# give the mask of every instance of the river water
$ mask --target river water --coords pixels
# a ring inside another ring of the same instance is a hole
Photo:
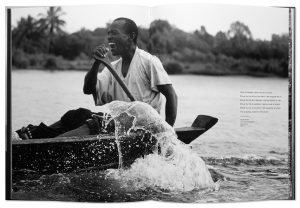
[[[37,200],[84,201],[118,201],[159,200],[181,202],[228,202],[289,199],[291,192],[288,157],[289,153],[288,138],[288,80],[276,78],[232,77],[181,75],[172,75],[171,79],[179,98],[177,119],[174,127],[190,126],[197,115],[203,114],[216,117],[220,120],[215,126],[189,145],[193,152],[204,160],[214,180],[219,186],[219,190],[199,189],[195,188],[190,190],[178,189],[162,175],[167,169],[157,162],[157,158],[147,158],[147,165],[140,162],[130,170],[111,170],[91,172],[67,173],[38,176],[28,173],[28,178],[21,181],[14,182],[12,199]],[[83,95],[82,88],[85,72],[69,71],[53,71],[20,70],[12,72],[12,129],[15,130],[30,123],[35,124],[42,122],[50,124],[58,120],[62,114],[71,109],[81,107],[88,108],[94,111],[101,111],[101,107],[95,107],[91,96]],[[241,96],[243,92],[251,93],[256,92],[264,92],[279,97],[279,107],[264,112],[246,113],[241,112]],[[143,169],[154,168],[161,170],[160,179],[147,177],[147,181],[140,177],[135,182],[132,176],[130,182],[122,176],[125,171],[134,176]],[[251,119],[245,126],[241,123],[244,116]],[[175,177],[173,181],[181,180]]]

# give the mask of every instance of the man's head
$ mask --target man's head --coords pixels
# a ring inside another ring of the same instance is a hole
[[[134,21],[131,20],[127,18],[122,17],[114,20],[108,29],[108,42],[110,43],[111,49],[113,55],[121,55],[125,53],[131,48],[137,44],[138,30],[137,26]]]

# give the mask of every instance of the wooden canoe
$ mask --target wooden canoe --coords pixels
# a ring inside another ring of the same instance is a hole
[[[30,170],[42,173],[58,173],[90,169],[99,169],[118,168],[120,160],[119,154],[121,153],[122,162],[124,166],[128,166],[137,159],[154,151],[157,140],[150,133],[141,132],[128,136],[122,136],[119,138],[109,135],[65,137],[46,139],[36,139],[30,140],[12,141],[12,170]],[[215,118],[201,115],[197,117],[191,127],[184,127],[175,129],[179,139],[185,143],[189,143],[198,137],[214,125],[219,120]]]

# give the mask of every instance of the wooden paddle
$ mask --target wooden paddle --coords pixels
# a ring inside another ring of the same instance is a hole
[[[187,127],[177,128],[175,130],[178,136],[178,139],[185,143],[185,144],[189,144],[190,143],[217,123],[218,119],[210,116],[204,115],[198,115],[196,119],[194,121],[191,127]],[[120,85],[131,101],[135,101],[134,97],[132,95],[126,86],[120,78],[110,63],[109,59],[106,57],[101,57],[97,56],[96,59],[100,61],[105,65],[115,78]]]
[[[108,58],[105,57],[103,58],[97,56],[96,58],[95,56],[95,58],[103,63],[108,69],[112,74],[117,81],[120,85],[124,91],[131,101],[135,101],[134,97],[133,96],[130,92],[127,87],[124,83],[120,78],[116,72],[113,68]]]
[[[176,134],[177,132],[178,139],[186,144],[188,144],[190,143],[208,130],[218,122],[218,119],[210,116],[204,115],[198,115],[191,126],[192,127],[187,127],[175,128]]]

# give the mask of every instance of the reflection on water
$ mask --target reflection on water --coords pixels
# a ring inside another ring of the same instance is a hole
[[[194,76],[190,75],[178,76],[170,76],[179,98],[179,106],[177,120],[175,126],[189,126],[199,113],[216,117],[220,120],[213,128],[197,139],[190,145],[193,151],[203,158],[214,178],[220,185],[220,191],[195,190],[183,192],[166,190],[158,187],[140,187],[128,186],[128,181],[120,180],[115,177],[108,177],[107,171],[73,173],[48,175],[42,176],[30,173],[25,180],[14,181],[14,197],[20,199],[70,200],[81,201],[134,201],[148,199],[188,202],[209,202],[240,201],[274,199],[288,199],[290,189],[288,166],[288,130],[287,105],[288,80],[275,78],[229,77]],[[94,111],[100,111],[102,107],[95,107],[91,96],[85,95],[81,92],[85,72],[47,72],[28,70],[30,71],[12,71],[12,128],[16,129],[29,123],[36,124],[42,121],[48,124],[55,122],[67,110],[80,107],[88,108]],[[254,123],[246,127],[240,127],[239,95],[241,91],[271,91],[282,97],[281,109],[265,114],[256,114]],[[134,183],[138,181],[130,181]]]

